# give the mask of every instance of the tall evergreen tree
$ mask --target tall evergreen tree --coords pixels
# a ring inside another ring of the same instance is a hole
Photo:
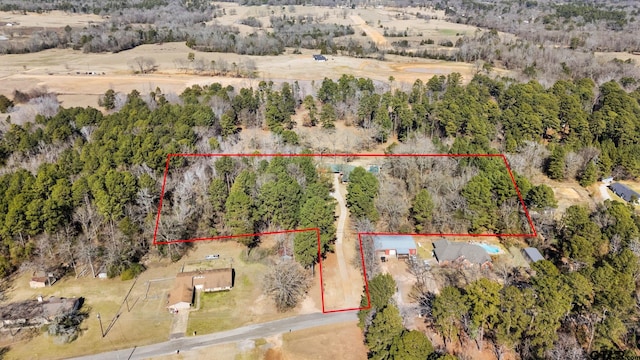
[[[392,358],[390,351],[395,339],[400,336],[404,329],[399,311],[395,305],[390,304],[377,313],[374,318],[370,327],[369,327],[365,336],[365,341],[369,349],[369,358],[381,360]]]
[[[415,197],[412,203],[411,213],[415,223],[416,231],[420,233],[426,230],[431,222],[433,214],[434,206],[433,201],[430,194],[426,189],[421,189]]]

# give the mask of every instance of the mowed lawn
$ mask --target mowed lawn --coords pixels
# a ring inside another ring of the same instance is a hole
[[[186,335],[193,335],[194,331],[199,335],[233,329],[248,324],[269,321],[290,316],[292,314],[282,314],[278,313],[272,300],[263,295],[261,286],[262,278],[269,267],[260,263],[250,263],[240,260],[241,249],[236,248],[237,252],[233,262],[235,272],[234,287],[228,291],[212,293],[201,293],[196,301],[195,308],[190,312],[187,331]]]

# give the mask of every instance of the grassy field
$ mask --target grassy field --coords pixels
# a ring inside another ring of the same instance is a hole
[[[326,359],[357,360],[366,359],[367,349],[363,343],[364,339],[361,331],[358,327],[356,322],[325,326],[287,333],[283,334],[283,340],[282,351],[286,359],[306,360],[307,359]]]
[[[437,29],[438,34],[445,36],[454,36],[465,35],[465,33],[455,29]]]
[[[236,280],[236,284],[232,290],[218,293],[200,293],[200,309],[190,312],[187,334],[192,334],[195,330],[199,334],[204,334],[232,329],[259,320],[274,319],[278,317],[274,307],[269,300],[262,298],[258,279],[251,279],[246,272],[248,267],[243,268],[244,273],[240,274]],[[253,311],[258,305],[255,300],[258,299],[265,314],[260,314]],[[265,266],[255,266],[256,273],[267,270]]]
[[[127,93],[134,89],[146,93],[159,87],[165,92],[179,92],[191,85],[219,82],[225,85],[256,87],[259,80],[288,81],[298,80],[303,85],[312,81],[317,83],[325,77],[337,78],[343,74],[365,77],[384,82],[392,75],[399,86],[412,84],[417,78],[427,82],[432,76],[458,72],[462,74],[464,83],[470,81],[474,72],[474,65],[468,64],[387,55],[384,61],[372,59],[360,59],[337,55],[329,57],[329,61],[322,63],[314,63],[310,56],[318,51],[302,49],[302,54],[292,54],[293,49],[288,49],[285,54],[277,56],[247,56],[232,54],[195,52],[196,60],[202,60],[206,63],[223,61],[240,64],[249,59],[255,62],[258,79],[244,79],[193,74],[180,71],[176,68],[176,61],[187,59],[187,54],[194,51],[181,43],[165,43],[142,46],[115,54],[89,54],[68,49],[53,49],[29,54],[3,55],[3,65],[0,69],[0,79],[4,85],[0,89],[0,94],[9,95],[14,89],[27,90],[39,86],[47,87],[51,91],[57,93],[65,106],[97,106],[97,97],[109,89]],[[388,8],[331,9],[322,7],[296,6],[292,8],[272,7],[245,7],[230,3],[219,3],[228,14],[215,19],[212,23],[237,26],[243,33],[256,30],[237,22],[250,16],[258,18],[266,28],[273,12],[289,16],[322,14],[323,22],[354,26],[356,34],[346,37],[369,42],[370,37],[361,37],[362,27],[366,26],[375,42],[388,42],[381,34],[384,28],[409,29],[423,36],[411,35],[407,39],[419,42],[421,38],[432,38],[438,42],[445,39],[455,42],[458,33],[470,33],[475,27],[442,21],[442,15],[434,11],[434,18],[428,21],[415,17],[416,12],[424,14],[427,10],[415,8],[404,9],[401,19],[398,9]],[[15,21],[25,24],[40,23],[45,16],[53,27],[63,27],[67,23],[77,26],[102,20],[98,17],[70,15],[61,13],[43,15],[31,14],[24,16],[0,12],[0,19]],[[157,73],[143,75],[133,75],[129,63],[139,55],[154,58],[158,67]],[[85,75],[86,72],[94,72],[101,75]]]
[[[433,259],[433,257],[434,259],[432,249],[433,251],[433,242],[431,239],[423,238],[417,238],[416,241],[419,245],[417,249],[418,255],[421,259],[426,259],[424,260]]]
[[[88,311],[89,315],[82,325],[83,332],[77,340],[69,344],[57,344],[55,339],[43,334],[27,341],[10,344],[10,350],[4,359],[58,359],[127,347],[149,344],[167,339],[171,318],[164,308],[165,298],[161,296],[151,299],[143,299],[146,288],[145,281],[158,274],[158,269],[154,268],[143,274],[133,287],[128,306],[122,302],[134,281],[122,281],[118,279],[101,280],[90,278],[70,278],[64,279],[50,287],[39,289],[30,289],[27,284],[31,273],[24,273],[14,281],[13,288],[6,293],[9,301],[28,299],[35,299],[36,295],[70,297],[85,297],[84,310]],[[105,332],[113,318],[118,318],[105,337],[102,337],[97,315],[101,315]]]
[[[363,343],[363,337],[361,331],[357,326],[356,321],[347,323],[324,326],[287,333],[266,338],[260,338],[241,342],[218,345],[190,351],[182,351],[178,354],[152,358],[156,360],[194,360],[215,358],[217,360],[315,360],[327,359],[356,360],[366,359],[367,350]]]

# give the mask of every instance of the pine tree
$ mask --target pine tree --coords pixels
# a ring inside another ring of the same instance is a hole
[[[416,330],[412,330],[410,331],[405,331],[398,337],[394,339],[390,353],[392,359],[415,360],[423,360],[428,358],[434,351],[434,347],[424,333]]]
[[[320,115],[320,120],[322,123],[322,127],[326,129],[331,129],[335,128],[335,122],[337,118],[335,109],[332,104],[328,103],[323,105]]]
[[[542,184],[532,188],[527,194],[525,199],[528,206],[529,206],[533,209],[541,209],[556,208],[558,205],[556,200],[552,189],[546,185]]]
[[[596,165],[593,161],[590,161],[587,165],[582,173],[579,177],[579,182],[581,186],[586,187],[591,185],[596,182],[598,177],[598,173]]]
[[[309,95],[308,95],[304,98],[303,103],[305,108],[308,112],[308,119],[306,119],[303,123],[304,126],[315,126],[317,122],[317,108],[313,96]]]
[[[445,340],[445,346],[458,338],[462,317],[468,310],[468,308],[459,290],[455,287],[447,286],[441,292],[435,299],[433,303],[432,314],[436,328],[438,328]]]
[[[243,191],[242,187],[237,180],[229,194],[225,203],[225,222],[227,227],[231,230],[231,234],[236,235],[247,234],[251,234],[255,233],[255,228],[253,202],[251,197]],[[253,237],[240,237],[236,239],[244,245],[251,246],[255,240]]]
[[[365,336],[365,340],[370,352],[369,359],[390,359],[390,349],[396,337],[400,336],[404,329],[399,311],[395,305],[390,304],[376,314]]]
[[[551,155],[548,161],[547,172],[548,176],[552,179],[557,180],[563,180],[565,177],[565,152],[563,147],[557,146],[553,150]]]
[[[433,201],[429,193],[426,189],[422,189],[416,196],[412,204],[411,213],[415,223],[416,229],[418,233],[425,231],[430,223],[431,223],[434,206]]]

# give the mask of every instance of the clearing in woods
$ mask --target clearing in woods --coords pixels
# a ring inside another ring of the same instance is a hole
[[[369,293],[360,234],[348,234],[345,228],[346,218],[346,207],[343,202],[346,190],[335,177],[333,195],[338,201],[338,214],[345,214],[338,217],[338,238],[335,244],[336,249],[333,254],[328,254],[326,260],[319,256],[319,282],[323,313],[329,312],[359,310],[370,307]],[[346,163],[348,159],[361,157],[382,159],[397,157],[455,157],[459,158],[478,157],[494,158],[503,162],[515,189],[531,233],[519,234],[427,234],[427,236],[456,236],[491,237],[495,236],[514,237],[525,237],[536,236],[535,229],[509,166],[506,157],[500,154],[350,154],[252,154],[169,154],[167,157],[153,240],[154,245],[227,239],[246,236],[257,236],[265,234],[242,234],[231,236],[226,236],[186,239],[173,239],[158,241],[158,229],[162,212],[165,193],[165,188],[172,158],[206,158],[227,157],[250,158],[298,157],[302,156],[315,158],[321,161],[335,161],[339,158]],[[362,281],[352,281],[357,278],[363,279],[365,292],[368,300],[368,305],[362,308],[358,301],[358,295],[362,290]],[[350,249],[359,248],[362,272],[349,260],[347,269],[346,260],[354,259],[354,253]],[[280,232],[316,231],[318,238],[318,253],[320,253],[320,233],[318,229],[280,230]]]

